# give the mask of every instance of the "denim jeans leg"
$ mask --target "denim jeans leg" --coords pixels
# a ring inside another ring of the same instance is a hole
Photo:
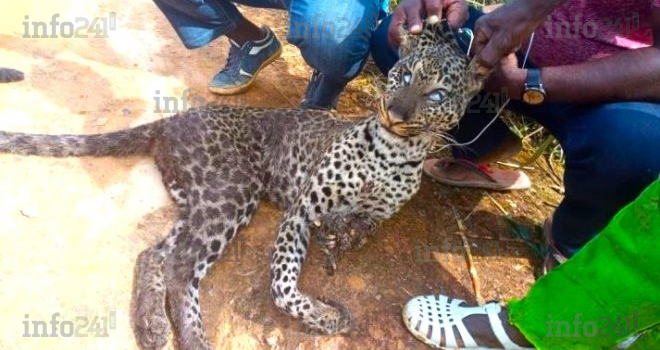
[[[372,32],[376,25],[383,0],[314,1],[310,0],[293,0],[290,9],[288,41],[299,48],[304,59],[318,74],[310,84],[305,99],[313,105],[319,107],[331,107],[348,82],[358,75],[364,66],[369,53],[369,40]]]
[[[660,103],[642,102],[616,102],[589,106],[552,104],[533,108],[516,102],[512,108],[532,116],[549,130],[559,141],[566,157],[564,180],[565,196],[555,212],[553,219],[553,239],[562,253],[570,257],[603,229],[617,212],[637,197],[642,190],[658,177],[660,170]]]
[[[236,1],[222,0],[154,0],[155,3],[164,14],[180,38],[186,48],[193,49],[205,46],[213,40],[234,30],[242,15],[233,3],[239,3],[250,6],[264,8],[288,9],[290,0],[240,0]]]
[[[236,7],[228,1],[216,0],[154,0],[154,2],[164,14],[172,26],[186,48],[193,49],[205,46],[218,37],[234,30],[241,17],[240,13]]]

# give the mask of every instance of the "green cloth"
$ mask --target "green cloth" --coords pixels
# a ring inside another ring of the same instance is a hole
[[[508,304],[511,322],[540,350],[587,350],[616,349],[616,345],[630,336],[644,330],[643,335],[628,349],[643,350],[660,350],[660,180],[653,183],[634,201],[621,210],[603,231],[569,260],[538,280],[523,299],[512,301]],[[575,318],[582,322],[576,330]]]

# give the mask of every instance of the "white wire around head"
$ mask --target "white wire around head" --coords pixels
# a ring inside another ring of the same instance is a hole
[[[487,129],[497,120],[501,113],[511,100],[508,97],[499,110],[496,114],[491,120],[473,139],[465,143],[445,145],[433,152],[439,152],[449,147],[462,147],[467,146],[475,142],[478,138],[482,136]],[[534,38],[534,32],[532,32],[524,57],[521,68],[525,68],[529,54],[531,50],[532,45]],[[470,40],[467,52],[468,57],[469,56],[474,38],[473,32],[468,28],[461,28],[457,31],[460,33],[466,32],[470,36]]]
[[[526,64],[531,48],[534,38],[535,32],[532,32],[528,45],[521,67],[524,68]]]
[[[466,55],[467,53],[468,57],[470,55],[473,42],[474,38],[474,35],[471,29],[469,28],[459,28],[457,32],[461,34],[466,33],[469,35],[470,39],[467,51]]]

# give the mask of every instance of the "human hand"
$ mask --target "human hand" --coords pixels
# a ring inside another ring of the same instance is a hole
[[[493,69],[484,86],[485,90],[494,93],[505,95],[515,100],[521,99],[522,97],[525,82],[527,78],[527,71],[518,67],[518,62],[515,54],[510,54],[503,58],[497,66]]]
[[[388,32],[389,43],[394,47],[398,47],[400,43],[399,25],[407,23],[409,31],[414,34],[419,34],[422,30],[422,19],[426,17],[430,23],[435,23],[444,17],[447,18],[448,23],[451,28],[456,29],[463,25],[468,18],[468,7],[464,0],[402,0],[393,13]]]
[[[567,0],[513,0],[501,6],[492,12],[484,15],[475,22],[473,51],[480,65],[487,68],[495,67],[501,59],[520,48],[524,40],[530,36],[533,31],[545,21],[547,16],[556,7]]]

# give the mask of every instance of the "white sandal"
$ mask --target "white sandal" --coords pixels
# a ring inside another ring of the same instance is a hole
[[[483,306],[470,307],[462,305],[467,302],[457,299],[450,299],[443,295],[430,295],[428,296],[419,296],[412,299],[404,306],[402,314],[405,325],[416,338],[435,348],[449,350],[534,350],[534,348],[525,348],[513,343],[506,333],[498,315],[503,308],[496,302],[490,302]],[[463,323],[463,319],[468,316],[478,314],[487,315],[493,332],[502,347],[498,348],[481,347],[475,341]],[[459,348],[456,339],[453,328],[455,325],[464,345]],[[442,337],[444,333],[444,346]]]

